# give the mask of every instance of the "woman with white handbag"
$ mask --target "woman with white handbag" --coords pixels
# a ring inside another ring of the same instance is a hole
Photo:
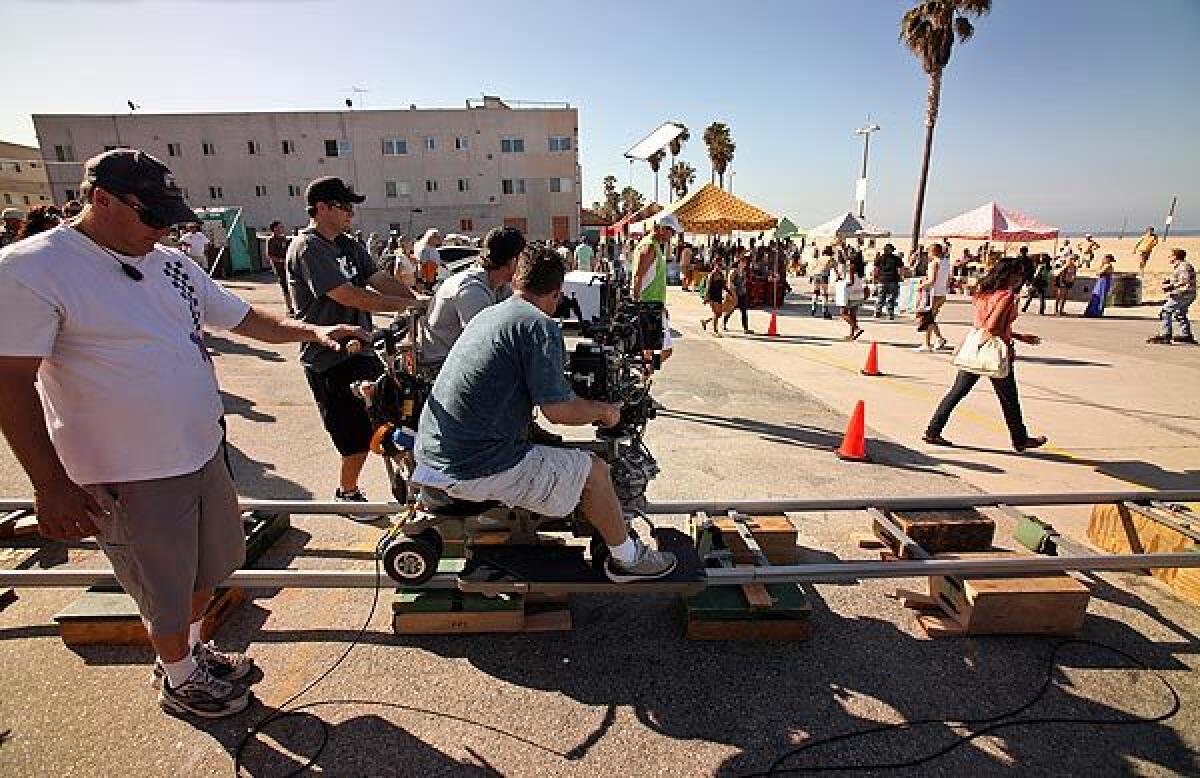
[[[1016,290],[1025,282],[1022,264],[1016,258],[1004,258],[994,265],[980,282],[973,298],[975,313],[973,330],[967,335],[953,361],[959,369],[955,382],[936,410],[922,439],[930,445],[949,446],[954,445],[941,435],[955,407],[967,396],[981,376],[989,377],[999,399],[1014,449],[1019,452],[1040,447],[1048,441],[1044,436],[1030,437],[1023,421],[1013,367],[1013,342],[1018,341],[1034,346],[1042,342],[1038,336],[1013,332],[1012,327],[1019,313],[1016,302]]]
[[[846,250],[844,265],[838,271],[839,278],[835,288],[835,303],[841,307],[840,317],[850,326],[850,331],[845,340],[854,341],[865,332],[858,324],[857,315],[858,307],[865,301],[865,265],[860,252],[852,248]]]

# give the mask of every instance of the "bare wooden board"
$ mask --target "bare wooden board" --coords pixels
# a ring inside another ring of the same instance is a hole
[[[746,526],[771,564],[794,564],[797,559],[797,529],[786,516],[752,516],[747,519]],[[713,521],[722,534],[722,540],[733,556],[736,564],[755,564],[755,556],[738,533],[733,521],[728,518],[718,518]]]
[[[90,590],[53,618],[59,623],[60,635],[65,645],[117,645],[134,646],[149,645],[149,638],[131,598],[123,592]],[[203,640],[211,639],[221,626],[246,599],[244,591],[236,586],[218,590],[204,618],[201,633]]]
[[[1185,535],[1116,504],[1101,504],[1093,507],[1088,528],[1088,538],[1100,548],[1113,553],[1170,553],[1195,548],[1193,541]],[[1151,574],[1165,583],[1180,596],[1192,602],[1200,602],[1200,568],[1157,568],[1150,570]]]
[[[812,634],[811,622],[806,620],[706,620],[688,618],[685,635],[691,640],[707,640],[800,641],[810,639]]]

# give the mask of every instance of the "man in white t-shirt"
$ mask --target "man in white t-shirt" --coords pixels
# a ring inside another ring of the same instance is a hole
[[[337,338],[366,337],[358,326],[312,326],[254,308],[219,285],[180,251],[157,245],[171,225],[196,219],[164,164],[136,149],[117,149],[87,160],[81,192],[88,205],[77,219],[0,251],[0,428],[33,485],[39,533],[51,539],[74,540],[95,535],[123,587],[136,601],[157,655],[154,674],[161,684],[159,703],[166,710],[214,719],[246,708],[249,693],[239,681],[253,669],[249,657],[219,651],[200,640],[201,621],[215,588],[244,562],[245,546],[236,490],[222,454],[222,406],[213,365],[202,335],[206,328],[224,329],[265,342],[315,342],[338,349]]]
[[[946,249],[939,243],[933,243],[929,250],[928,276],[918,284],[918,295],[923,297],[928,307],[918,313],[919,328],[924,334],[924,344],[918,347],[916,351],[927,352],[945,350],[950,346],[943,336],[937,323],[936,318],[947,297],[951,263]]]
[[[180,242],[184,251],[197,265],[206,270],[208,269],[208,263],[206,251],[210,241],[206,234],[202,231],[198,223],[192,223],[187,226],[186,232],[180,236]]]

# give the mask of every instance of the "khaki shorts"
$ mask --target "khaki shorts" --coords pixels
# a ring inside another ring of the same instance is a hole
[[[191,599],[193,592],[218,586],[245,561],[245,539],[235,486],[219,450],[206,465],[194,473],[153,480],[93,485],[86,487],[109,513],[97,519],[99,544],[110,561],[119,582],[137,604],[142,617],[154,634],[173,634],[187,629],[191,620]]]
[[[527,455],[514,467],[491,476],[440,486],[444,491],[454,498],[473,501],[497,500],[505,505],[523,508],[548,517],[561,517],[569,515],[579,502],[585,482],[592,465],[592,454],[578,449],[535,445]]]

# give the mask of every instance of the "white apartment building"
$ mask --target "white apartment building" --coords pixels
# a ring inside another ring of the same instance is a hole
[[[51,204],[51,195],[47,180],[47,174],[38,148],[12,143],[0,141],[0,207],[16,207],[26,211],[33,206]]]
[[[134,147],[156,156],[172,169],[191,206],[241,206],[248,226],[263,228],[277,219],[294,228],[306,224],[304,190],[310,180],[327,174],[341,177],[369,199],[356,208],[355,228],[368,232],[418,234],[428,227],[479,236],[499,224],[518,226],[532,239],[567,239],[579,236],[581,203],[577,110],[566,103],[512,103],[488,96],[455,109],[363,110],[296,112],[95,115],[36,115],[32,118],[56,203],[77,196],[85,160],[109,148]]]

